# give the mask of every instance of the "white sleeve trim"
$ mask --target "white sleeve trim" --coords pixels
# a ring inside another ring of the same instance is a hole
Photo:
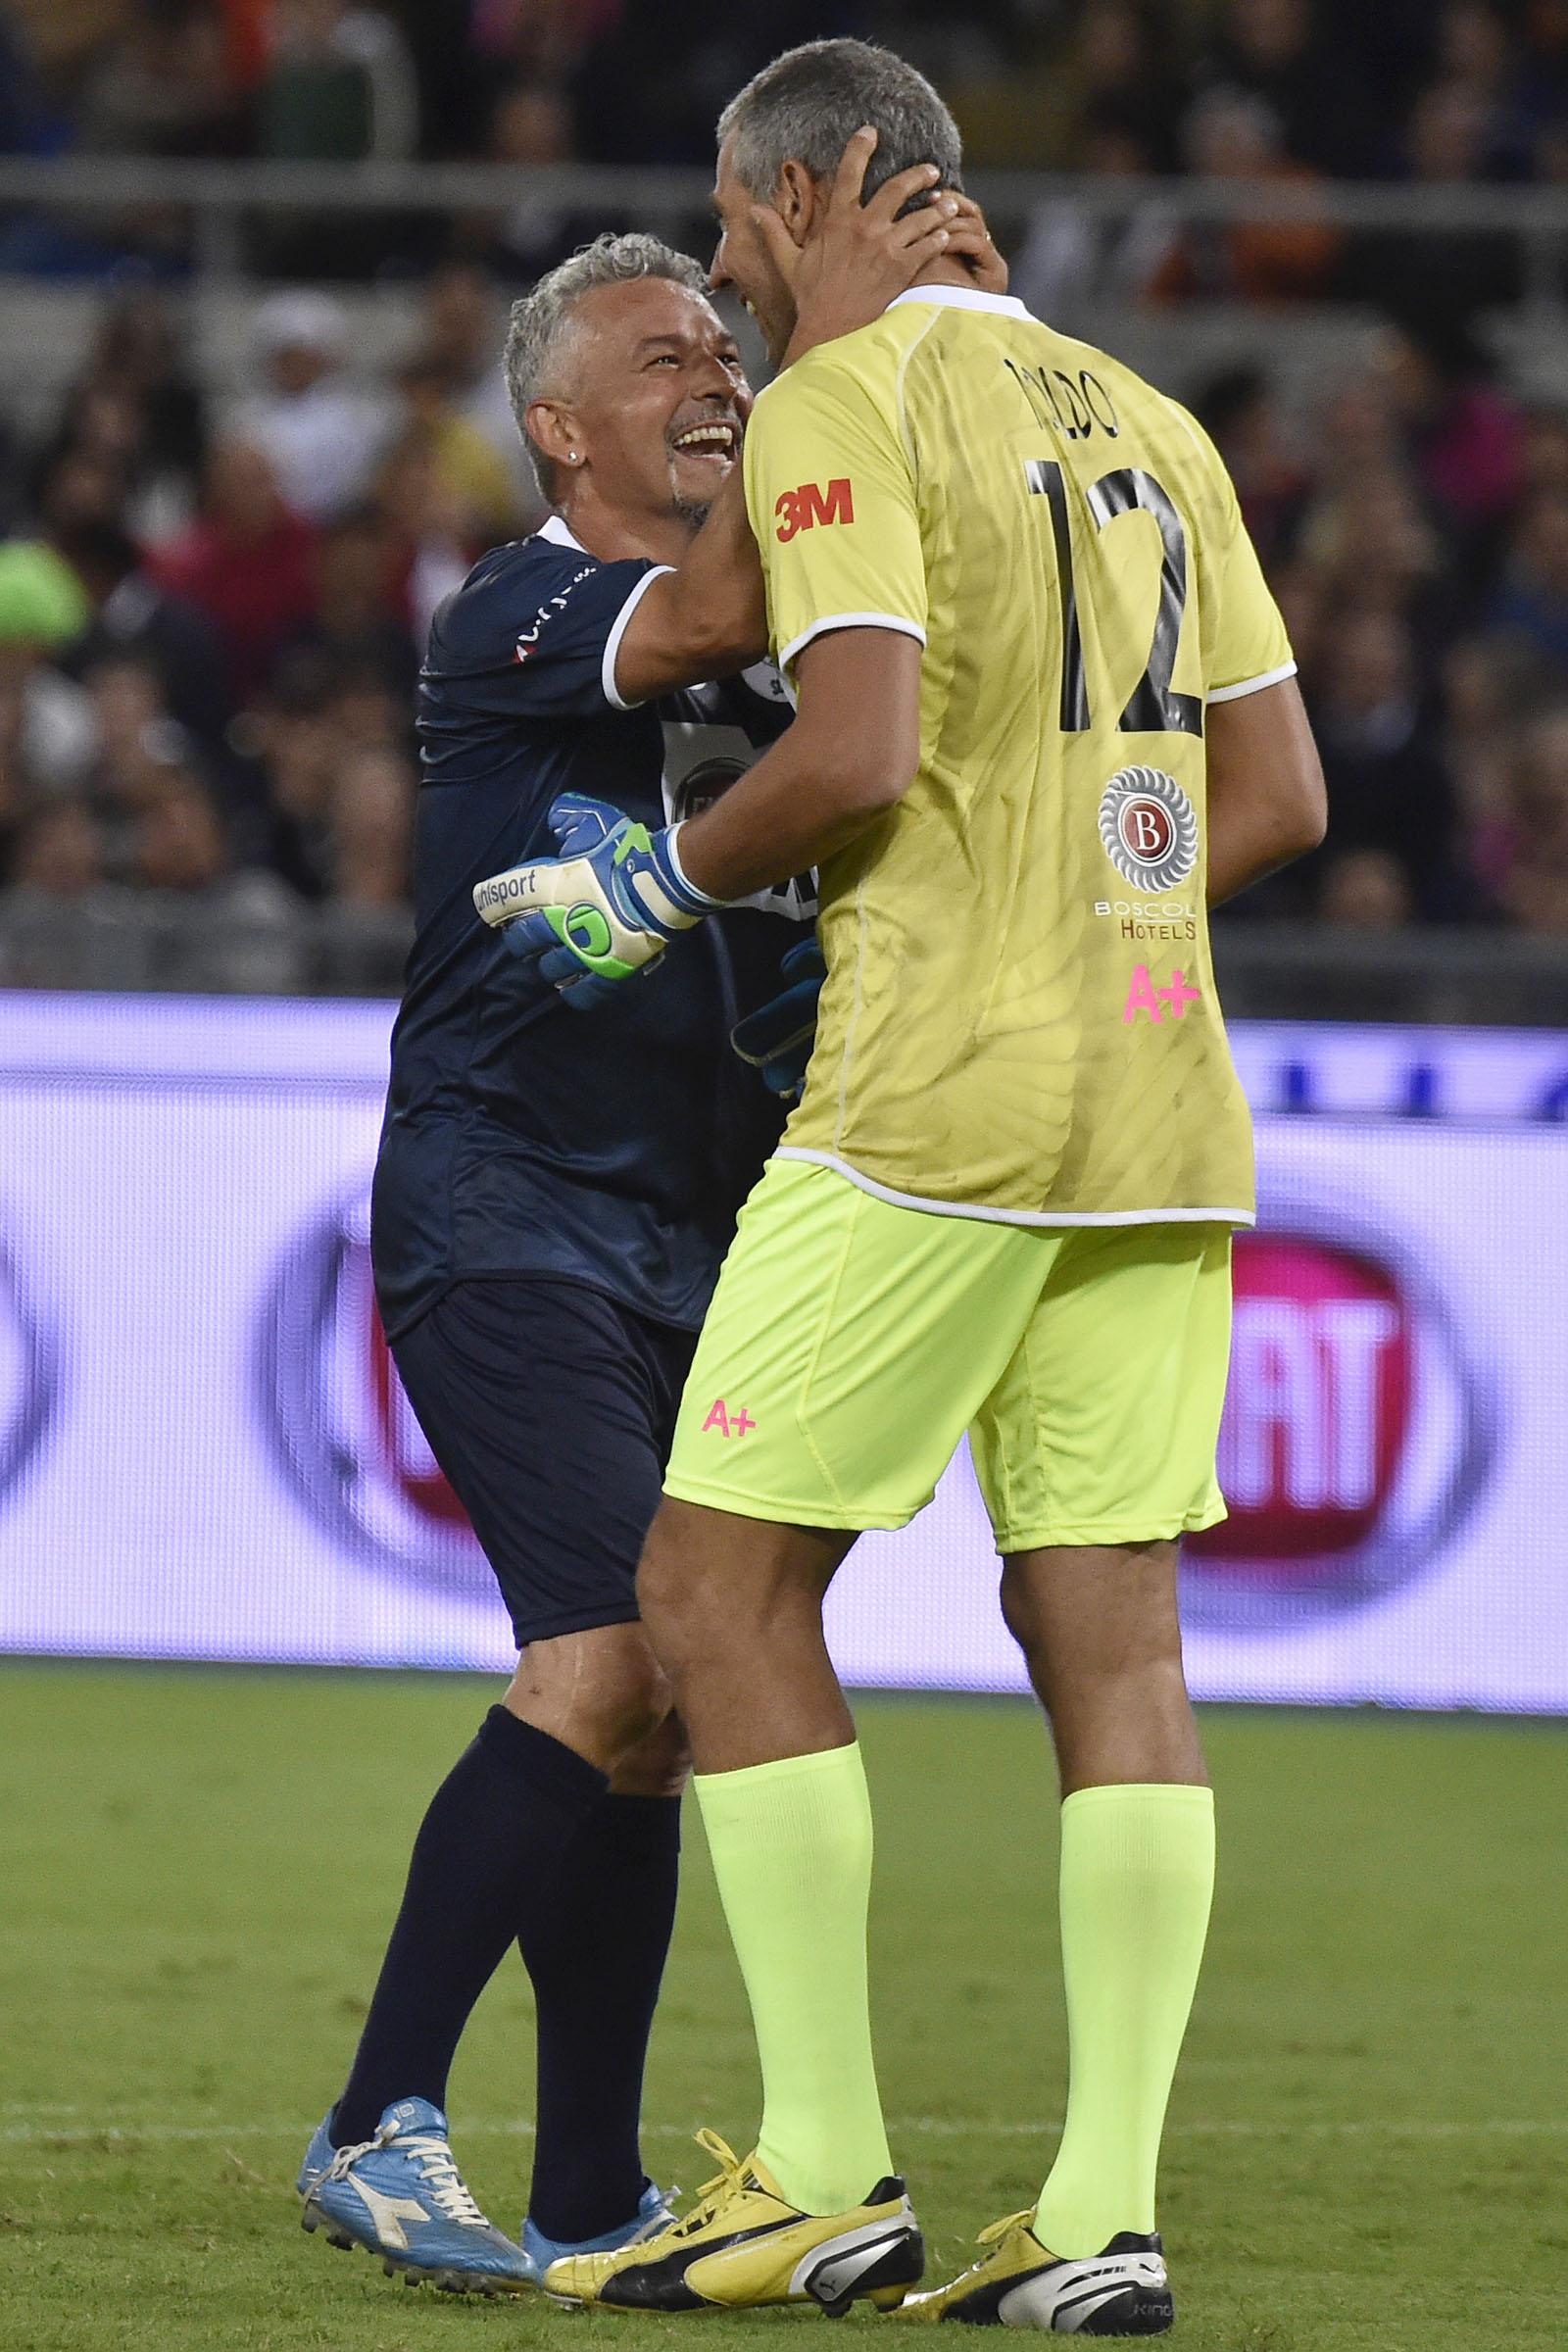
[[[907,618],[877,612],[854,612],[827,615],[817,620],[781,650],[777,657],[777,665],[781,672],[786,670],[809,642],[821,634],[842,629],[863,627],[883,628],[913,637],[923,648],[927,642],[926,630]]]
[[[1297,673],[1297,664],[1293,659],[1282,666],[1229,686],[1209,689],[1206,699],[1208,705],[1222,704],[1246,697],[1282,682]]]
[[[694,882],[686,870],[679,852],[679,835],[687,819],[681,819],[668,826],[664,835],[665,852],[678,885],[707,909],[714,910],[726,908],[734,903],[715,897]]]
[[[628,595],[613,623],[605,646],[602,666],[602,688],[607,701],[612,709],[623,712],[641,706],[637,703],[624,700],[617,690],[615,675],[616,659],[625,631],[640,601],[657,579],[673,571],[673,565],[656,565],[639,579]]]

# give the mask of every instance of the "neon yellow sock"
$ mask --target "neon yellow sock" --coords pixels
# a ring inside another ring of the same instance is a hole
[[[1061,1811],[1060,1920],[1069,2032],[1070,2077],[1067,2116],[1057,2158],[1039,2199],[1034,2227],[1043,2243],[1058,2256],[1077,2259],[1098,2253],[1119,2230],[1152,2231],[1156,2166],[1167,2099],[1192,2004],[1205,1938],[1214,1878],[1214,1816],[1211,1790],[1190,1786],[1131,1785],[1086,1788],[1067,1797]]]
[[[758,2155],[790,2202],[810,2213],[831,2214],[854,2208],[892,2168],[872,2058],[868,2004],[866,1928],[872,1861],[872,1820],[860,1750],[857,1744],[698,1779],[695,1783],[721,1897],[752,2008],[763,2082],[763,2117]]]

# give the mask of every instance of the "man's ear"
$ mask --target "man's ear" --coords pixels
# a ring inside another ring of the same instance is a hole
[[[551,398],[530,402],[525,412],[525,425],[528,436],[551,464],[568,474],[579,468],[586,455],[580,422],[569,404]]]
[[[805,247],[823,201],[809,173],[802,163],[790,158],[783,164],[771,200],[771,206],[783,221],[797,247]]]

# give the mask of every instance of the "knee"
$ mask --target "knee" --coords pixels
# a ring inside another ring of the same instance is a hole
[[[612,1742],[624,1752],[643,1744],[656,1736],[671,1712],[672,1699],[669,1682],[644,1642],[617,1661],[595,1694],[593,1703]]]
[[[671,1712],[671,1689],[639,1625],[628,1624],[550,1641],[525,1652],[508,1698],[513,1710],[607,1769],[657,1733]]]
[[[661,1724],[623,1756],[611,1778],[613,1793],[673,1798],[681,1796],[690,1776],[692,1761],[690,1744],[680,1717],[668,1712]]]

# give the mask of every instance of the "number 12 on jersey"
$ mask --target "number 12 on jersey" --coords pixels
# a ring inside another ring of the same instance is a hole
[[[1119,468],[1101,476],[1084,495],[1096,531],[1102,531],[1122,514],[1140,511],[1152,514],[1158,526],[1162,547],[1159,602],[1148,662],[1117,723],[1121,732],[1178,732],[1202,736],[1203,710],[1201,698],[1174,690],[1170,682],[1176,660],[1187,594],[1185,530],[1175,505],[1161,484],[1142,468]],[[1062,634],[1060,727],[1066,733],[1086,731],[1092,722],[1078,612],[1068,502],[1069,482],[1059,462],[1032,459],[1023,464],[1028,490],[1048,500],[1060,592]]]

